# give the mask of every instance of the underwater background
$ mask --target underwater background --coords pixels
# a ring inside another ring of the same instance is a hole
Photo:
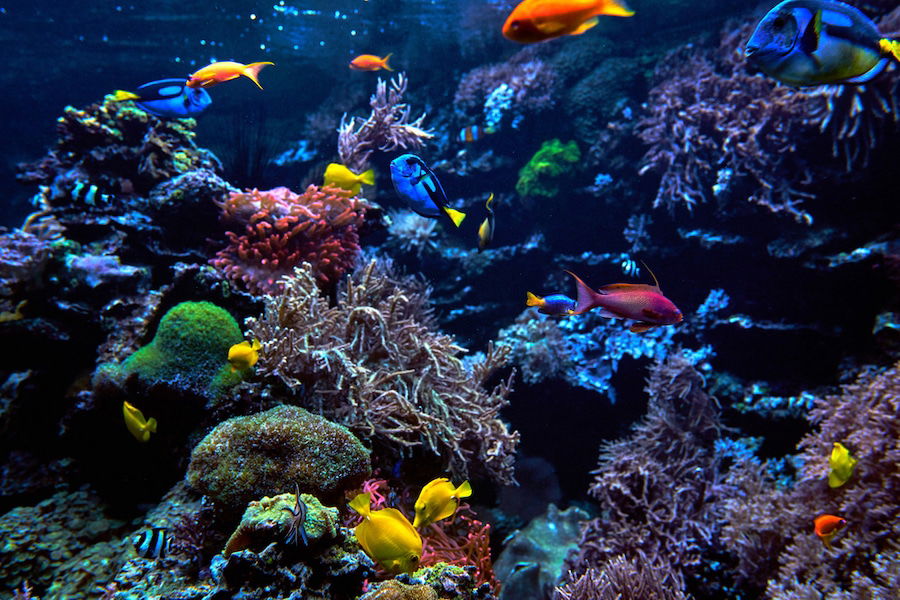
[[[0,333],[5,339],[0,356],[0,598],[614,599],[900,598],[900,245],[897,152],[900,135],[900,66],[888,51],[869,81],[791,86],[745,50],[775,2],[628,0],[629,17],[604,0],[596,26],[534,43],[515,42],[509,22],[538,1],[391,1],[66,3],[0,1],[0,46],[6,59],[0,127]],[[840,41],[837,32],[874,23],[886,43],[900,36],[897,0],[851,1],[861,14],[823,0],[797,51]],[[576,0],[545,0],[558,19]]]

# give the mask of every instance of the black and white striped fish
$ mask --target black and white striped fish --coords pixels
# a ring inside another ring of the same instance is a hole
[[[132,542],[138,555],[143,558],[153,559],[164,558],[170,550],[171,541],[167,535],[167,528],[163,527],[152,527],[151,529],[143,531],[137,534],[132,538]]]

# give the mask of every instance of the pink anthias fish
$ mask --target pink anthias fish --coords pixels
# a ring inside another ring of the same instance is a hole
[[[575,279],[577,286],[577,299],[575,309],[571,314],[581,314],[600,306],[602,316],[609,318],[631,319],[637,322],[629,327],[630,332],[641,333],[658,326],[671,325],[682,321],[683,315],[673,302],[664,296],[659,287],[655,275],[650,271],[655,285],[619,283],[606,285],[596,290],[591,288],[572,272],[565,271]]]

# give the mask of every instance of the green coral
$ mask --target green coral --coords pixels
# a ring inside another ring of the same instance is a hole
[[[119,368],[119,374],[125,378],[135,375],[145,385],[150,386],[162,383],[190,390],[205,396],[214,398],[241,381],[241,373],[233,371],[226,359],[231,346],[241,342],[243,338],[239,325],[227,311],[209,302],[198,302],[183,302],[170,309],[163,317],[152,342],[132,354]]]
[[[519,172],[519,179],[516,185],[516,190],[519,195],[525,197],[537,196],[554,197],[559,193],[559,187],[565,177],[574,171],[576,163],[580,161],[582,155],[576,141],[570,141],[564,145],[559,139],[552,139],[544,142],[541,147]]]
[[[297,485],[301,492],[307,492],[325,500],[338,500],[344,491],[361,484],[371,473],[369,452],[349,430],[298,407],[284,405],[253,415],[229,419],[216,426],[193,450],[187,476],[189,485],[234,512],[243,510],[249,502],[270,493],[292,489]]]

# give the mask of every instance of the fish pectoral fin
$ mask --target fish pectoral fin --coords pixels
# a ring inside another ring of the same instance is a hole
[[[622,318],[618,315],[606,309],[603,309],[599,311],[600,316],[606,318]]]
[[[634,324],[629,327],[629,331],[633,333],[643,333],[652,329],[657,326],[651,323],[639,322]]]
[[[548,35],[555,35],[562,31],[567,26],[563,22],[552,20],[540,21],[542,20],[535,20],[535,27],[542,33]]]
[[[818,49],[822,25],[822,9],[816,11],[813,17],[808,24],[800,40],[801,46],[806,54],[811,55]]]
[[[662,320],[664,316],[660,313],[651,309],[645,308],[641,310],[641,314],[649,319],[654,320]]]
[[[580,35],[584,33],[597,25],[599,21],[598,17],[593,17],[580,25],[577,29],[570,33],[570,35]]]

